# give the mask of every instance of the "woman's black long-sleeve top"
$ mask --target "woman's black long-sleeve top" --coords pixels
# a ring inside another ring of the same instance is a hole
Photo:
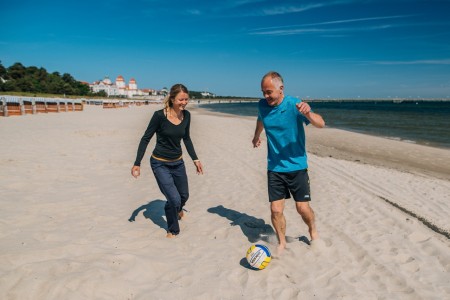
[[[155,133],[157,137],[156,145],[154,150],[153,155],[159,158],[170,160],[174,160],[182,156],[181,139],[182,139],[190,157],[194,160],[198,159],[194,149],[194,147],[190,137],[190,120],[191,120],[189,111],[183,110],[184,117],[180,124],[176,125],[170,122],[167,118],[163,109],[155,112],[154,113],[144,134],[140,141],[134,166],[140,166],[142,158],[143,158],[148,144]]]

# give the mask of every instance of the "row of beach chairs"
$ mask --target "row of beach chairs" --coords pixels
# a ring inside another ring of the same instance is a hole
[[[103,101],[103,108],[120,108],[129,107],[129,103],[127,102],[118,101],[118,102]]]
[[[79,111],[83,111],[83,104],[81,100],[77,99],[58,99],[46,98],[26,97],[4,96],[0,96],[0,116],[17,116],[29,114],[43,113],[62,112]]]
[[[143,101],[129,101],[131,100],[126,101],[108,100],[103,100],[102,102],[103,108],[107,109],[110,108],[124,108],[132,106],[137,106],[148,105],[152,103],[161,103],[161,101],[147,101],[149,100]]]

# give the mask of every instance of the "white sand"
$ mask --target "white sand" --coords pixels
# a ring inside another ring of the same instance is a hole
[[[192,136],[196,150],[205,167],[205,175],[197,177],[193,165],[186,155],[191,197],[187,206],[187,218],[181,222],[181,234],[174,239],[165,239],[164,201],[147,162],[156,140],[151,141],[143,162],[142,175],[137,181],[130,174],[138,143],[154,110],[161,107],[147,106],[105,110],[99,107],[86,106],[85,111],[0,118],[0,299],[257,299],[450,299],[450,241],[448,237],[450,212],[449,151],[382,139],[382,149],[371,145],[379,145],[377,138],[331,129],[307,129],[313,202],[321,242],[314,246],[306,244],[307,228],[296,213],[292,202],[288,200],[286,209],[288,248],[281,258],[272,260],[267,269],[260,271],[248,270],[244,259],[247,248],[256,241],[275,249],[276,242],[271,225],[266,185],[266,148],[252,149],[251,142],[255,123],[253,119],[214,115],[192,107]],[[417,165],[414,158],[434,163],[438,158],[440,168],[434,169],[427,164]],[[387,200],[409,211],[414,217],[389,204]],[[429,225],[443,234],[431,230],[423,222]]]

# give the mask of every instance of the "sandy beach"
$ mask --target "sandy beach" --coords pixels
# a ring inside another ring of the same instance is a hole
[[[295,211],[293,201],[287,201],[286,211],[288,248],[281,257],[272,260],[267,269],[260,271],[249,270],[245,261],[245,253],[252,243],[261,243],[275,250],[276,241],[271,224],[266,184],[266,139],[260,149],[254,149],[251,144],[255,123],[255,119],[208,112],[192,105],[188,107],[192,114],[191,134],[197,153],[205,168],[205,175],[199,176],[189,158],[185,156],[191,195],[187,205],[186,218],[181,221],[181,234],[173,239],[166,239],[166,226],[163,208],[165,200],[158,188],[148,163],[156,138],[150,142],[142,166],[142,176],[135,180],[130,174],[139,141],[154,110],[162,108],[158,105],[143,106],[108,110],[95,106],[85,106],[85,111],[0,118],[0,299],[336,299],[450,299],[450,150],[434,148],[329,128],[319,129],[307,127],[307,137],[313,206],[321,241],[312,247],[308,242],[307,228]]]

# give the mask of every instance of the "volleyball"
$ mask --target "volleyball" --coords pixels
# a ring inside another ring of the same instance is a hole
[[[255,244],[250,247],[247,252],[246,257],[247,260],[249,264],[253,269],[257,269],[261,270],[267,267],[267,266],[271,260],[271,254],[269,250],[266,246],[257,244]]]

